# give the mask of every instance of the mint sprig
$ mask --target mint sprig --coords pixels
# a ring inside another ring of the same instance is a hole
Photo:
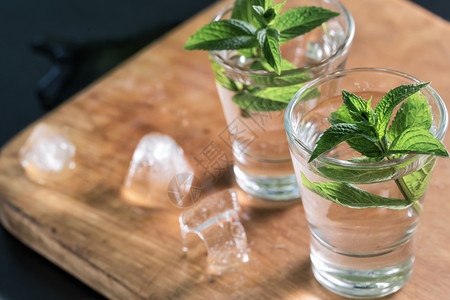
[[[344,105],[331,115],[330,122],[332,126],[326,130],[318,141],[309,161],[310,162],[325,152],[336,146],[336,141],[342,142],[347,141],[352,148],[361,153],[368,151],[360,148],[370,145],[371,157],[392,158],[391,156],[395,154],[406,154],[410,153],[421,154],[430,154],[440,156],[449,156],[444,146],[430,134],[427,134],[431,126],[430,122],[425,123],[429,128],[420,127],[420,125],[406,128],[402,128],[401,134],[397,134],[397,138],[389,144],[387,133],[387,127],[390,121],[393,110],[399,104],[406,98],[411,96],[427,85],[428,83],[413,85],[403,85],[393,89],[386,94],[376,106],[373,111],[370,105],[371,100],[367,101],[349,92],[342,91],[342,96],[344,100]],[[353,125],[354,131],[353,135],[350,135],[341,129],[348,128],[349,124]],[[404,110],[400,110],[398,119],[406,119]],[[416,105],[414,100],[410,100],[407,105],[412,106]],[[355,136],[360,137],[356,144],[352,143]],[[398,125],[392,131],[399,130]]]
[[[328,120],[332,126],[321,135],[311,156],[309,162],[343,142],[366,157],[353,159],[357,161],[374,162],[386,159],[391,159],[408,154],[423,154],[446,157],[450,156],[443,144],[430,133],[432,122],[431,111],[426,99],[419,91],[429,84],[427,83],[412,85],[403,85],[389,91],[372,110],[371,99],[366,100],[346,91],[342,91],[342,95],[344,104],[337,110],[331,114]],[[360,190],[348,183],[370,183],[364,179],[388,180],[393,174],[393,169],[380,170],[379,174],[372,176],[362,171],[356,170],[357,177],[353,179],[347,171],[331,167],[319,167],[319,171],[327,178],[345,182],[324,182],[314,183],[307,180],[303,175],[303,183],[305,187],[327,199],[346,206],[357,208],[382,207],[396,209],[412,206],[419,214],[421,207],[417,202],[424,193],[428,185],[435,162],[434,156],[419,170],[401,178],[394,179],[404,198],[403,200],[382,197]],[[401,102],[408,98],[401,106],[391,123],[392,113]]]
[[[339,14],[332,11],[317,7],[303,7],[291,9],[283,13],[280,12],[287,1],[274,4],[273,0],[235,0],[230,20],[221,20],[205,25],[192,35],[183,47],[188,50],[234,50],[251,61],[250,69],[257,71],[267,71],[279,74],[284,71],[298,69],[293,64],[281,57],[280,45],[295,37],[310,31]],[[285,73],[282,78],[277,76],[260,76],[257,72],[249,76],[255,85],[245,85],[232,79],[224,68],[213,59],[211,59],[212,65],[217,84],[235,93],[232,101],[241,108],[244,116],[250,116],[247,110],[251,110],[263,112],[268,111],[278,111],[284,109],[289,101],[301,87],[301,83],[311,80],[311,76],[308,71]],[[270,86],[262,89],[261,86]]]
[[[184,49],[189,50],[226,50],[251,49],[252,56],[262,55],[276,73],[282,74],[280,45],[291,39],[310,31],[331,19],[339,15],[339,13],[318,7],[302,7],[291,9],[281,14],[281,10],[285,2],[274,4],[273,0],[236,0],[232,12],[231,19],[218,21],[207,24],[194,33],[185,44]]]

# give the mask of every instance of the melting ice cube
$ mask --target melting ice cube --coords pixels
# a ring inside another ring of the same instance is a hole
[[[186,160],[183,151],[173,139],[169,136],[157,133],[153,133],[143,136],[134,152],[126,179],[122,188],[122,194],[124,198],[134,204],[152,207],[164,208],[165,207],[174,207],[169,200],[168,191],[169,183],[180,174],[193,174],[194,172],[192,168]],[[181,197],[189,192],[192,186],[193,176],[183,176],[187,178],[182,184],[177,185],[177,190],[175,196]]]
[[[34,129],[29,137],[19,151],[19,159],[29,178],[40,183],[45,183],[53,176],[59,176],[62,172],[75,168],[75,163],[74,158],[76,150],[75,146],[65,137],[48,125],[44,124],[39,124]]]
[[[237,266],[240,264],[249,260],[247,252],[247,239],[245,230],[239,220],[238,213],[240,208],[237,199],[236,193],[233,190],[229,189],[211,195],[196,203],[182,212],[179,219],[183,243],[183,251],[187,252],[187,234],[193,233],[199,236],[201,240],[205,243],[208,254],[208,273],[219,274],[223,271]]]

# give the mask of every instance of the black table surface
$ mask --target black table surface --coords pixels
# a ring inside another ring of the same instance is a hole
[[[152,1],[132,0],[127,1],[73,0],[58,1],[46,0],[35,1],[13,0],[1,0],[0,5],[0,104],[0,147],[22,129],[45,114],[60,103],[115,66],[142,47],[214,2],[214,0],[182,0]],[[0,300],[15,299],[105,299],[101,295],[22,244],[0,226]],[[450,9],[449,2],[440,0],[413,0],[445,19],[450,21]],[[64,76],[53,78],[55,72]]]

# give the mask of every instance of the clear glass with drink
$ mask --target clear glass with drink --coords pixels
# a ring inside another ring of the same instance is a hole
[[[411,275],[414,261],[414,238],[424,200],[423,194],[415,204],[404,209],[374,208],[357,209],[344,206],[328,200],[306,187],[309,183],[330,182],[343,183],[382,197],[403,199],[398,183],[414,176],[426,175],[421,183],[426,191],[431,174],[436,161],[436,156],[411,154],[393,159],[374,162],[362,162],[352,158],[362,156],[344,143],[321,155],[310,163],[308,161],[318,138],[330,125],[327,118],[342,105],[341,91],[346,90],[365,99],[372,97],[372,105],[376,105],[388,90],[404,84],[417,84],[421,81],[402,73],[383,69],[366,68],[340,71],[315,80],[305,85],[292,100],[286,109],[285,122],[294,168],[299,182],[305,214],[308,221],[311,235],[310,243],[312,267],[316,279],[324,286],[335,293],[351,298],[369,298],[380,297],[395,292],[403,286]],[[448,125],[447,110],[441,97],[429,86],[420,91],[430,106],[433,124],[430,131],[435,138],[442,141]]]
[[[279,75],[274,72],[254,69],[250,67],[258,62],[256,58],[248,59],[237,50],[217,51],[210,51],[210,58],[215,75],[217,88],[228,126],[228,138],[235,158],[234,167],[237,182],[242,189],[253,195],[285,205],[286,202],[299,197],[299,192],[291,162],[283,124],[284,111],[287,103],[303,83],[328,73],[343,69],[354,34],[354,23],[350,14],[338,1],[328,0],[315,1],[301,0],[291,0],[286,3],[282,11],[301,6],[319,6],[341,14],[309,32],[285,43],[281,47],[281,56],[290,67]],[[244,105],[235,104],[249,92],[254,92],[257,88],[259,97],[266,98],[276,96],[285,97],[285,93],[291,93],[284,105],[279,106],[255,109],[254,104],[260,100],[256,97]],[[212,21],[230,18],[232,7],[226,7]],[[279,95],[276,89],[282,89],[283,95]]]

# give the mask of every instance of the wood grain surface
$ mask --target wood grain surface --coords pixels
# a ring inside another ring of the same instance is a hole
[[[313,277],[309,257],[309,233],[301,204],[278,210],[258,208],[247,204],[247,195],[238,192],[242,205],[241,218],[248,235],[250,261],[241,268],[220,276],[205,275],[206,252],[199,251],[187,257],[182,254],[178,218],[180,210],[157,210],[133,206],[122,199],[120,192],[134,148],[142,136],[150,132],[159,132],[170,135],[182,148],[197,172],[210,181],[206,193],[234,185],[227,165],[218,170],[206,172],[198,162],[204,148],[212,145],[220,150],[224,157],[232,158],[231,152],[223,136],[226,126],[206,53],[198,51],[185,52],[182,47],[188,36],[207,21],[227,2],[219,2],[145,49],[113,71],[19,134],[3,148],[0,158],[1,221],[6,229],[26,244],[104,295],[115,299],[341,299],[320,286]],[[356,21],[356,34],[346,67],[384,67],[403,71],[431,84],[450,107],[450,23],[405,0],[342,0]],[[404,288],[387,299],[444,299],[450,295],[450,235],[447,222],[450,211],[450,159],[439,159],[430,187],[417,235],[416,261],[413,275]],[[42,186],[27,179],[18,159],[19,149],[37,123],[44,123],[54,127],[68,137],[77,147],[76,168],[65,176],[53,178]],[[450,150],[450,138],[444,144]]]

